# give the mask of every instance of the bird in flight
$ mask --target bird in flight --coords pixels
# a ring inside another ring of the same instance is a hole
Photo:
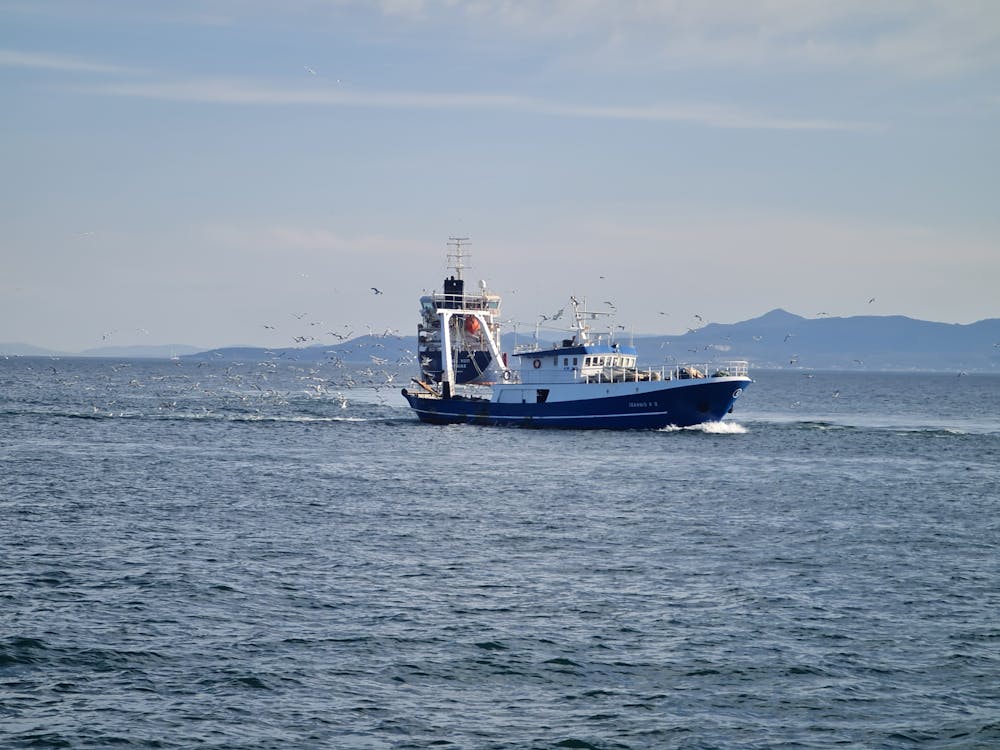
[[[876,299],[877,298],[873,297],[868,300],[868,304],[872,304]]]
[[[371,289],[375,295],[380,295],[384,293],[379,289],[375,287],[371,287]]]

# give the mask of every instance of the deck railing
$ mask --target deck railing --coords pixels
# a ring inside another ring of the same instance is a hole
[[[700,365],[685,364],[672,367],[648,368],[636,368],[606,367],[594,375],[584,376],[588,381],[599,382],[655,381],[679,379],[694,379],[724,377],[748,377],[749,365],[747,360],[731,360],[726,362]]]

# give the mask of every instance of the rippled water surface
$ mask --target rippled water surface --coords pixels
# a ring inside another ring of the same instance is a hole
[[[728,422],[705,429],[622,433],[421,425],[407,410],[396,385],[378,388],[295,365],[38,359],[0,359],[0,744],[5,747],[430,748],[996,748],[1000,738],[1000,376],[760,372]]]

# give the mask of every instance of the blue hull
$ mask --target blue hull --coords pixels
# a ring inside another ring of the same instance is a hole
[[[435,396],[411,393],[404,389],[402,393],[421,421],[434,424],[449,424],[464,423],[545,428],[580,429],[657,429],[669,426],[685,427],[723,419],[741,393],[752,381],[748,378],[726,378],[725,380],[705,379],[640,395],[635,394],[583,400],[539,403],[495,403],[487,399],[466,397],[440,398]]]

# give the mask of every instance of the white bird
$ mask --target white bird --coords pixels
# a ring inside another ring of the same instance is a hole
[[[308,66],[303,66],[306,72],[310,74],[311,75],[316,76],[317,72],[312,68]]]

